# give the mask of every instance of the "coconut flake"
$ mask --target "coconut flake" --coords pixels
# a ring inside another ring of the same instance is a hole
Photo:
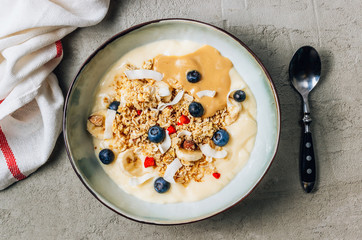
[[[129,80],[140,79],[153,79],[157,81],[161,81],[163,77],[163,74],[159,72],[151,70],[141,69],[137,70],[127,70],[124,72]]]
[[[171,92],[168,84],[162,81],[158,81],[157,83],[156,81],[156,85],[158,88],[158,93],[160,97],[166,97],[171,95]]]
[[[168,106],[171,106],[176,104],[182,99],[184,92],[184,90],[182,90],[179,92],[178,93],[170,103],[162,103],[162,102],[159,104],[157,109],[161,111]]]
[[[105,140],[104,140],[100,142],[100,146],[102,149],[109,148],[109,141]]]
[[[200,99],[205,96],[212,97],[214,97],[216,93],[216,91],[210,90],[202,90],[204,91],[200,91],[195,94],[200,98]]]
[[[177,134],[177,137],[181,137],[186,135],[187,136],[191,136],[192,133],[191,132],[186,130],[183,130]]]
[[[192,98],[194,97],[188,94],[184,94],[184,99],[189,102],[192,102],[194,98]]]
[[[161,87],[160,89],[159,87],[159,92],[158,92],[160,97],[165,97],[171,95],[171,93],[168,87]]]
[[[115,110],[108,109],[106,114],[105,123],[104,139],[110,139],[114,136],[113,135],[112,129],[114,118],[115,120],[116,112]]]
[[[121,93],[120,104],[122,107],[126,106],[127,102],[125,98],[125,94]]]
[[[224,150],[218,151],[214,149],[208,144],[202,144],[198,146],[200,147],[200,149],[202,152],[206,157],[221,158],[225,158],[227,155],[227,151]]]
[[[158,105],[157,110],[157,111],[161,111],[168,106],[167,105],[166,103],[162,103],[162,102]]]
[[[159,143],[158,147],[159,149],[162,154],[164,154],[171,146],[171,139],[168,133],[167,132],[164,140],[160,145]]]
[[[155,90],[155,88],[151,86],[147,85],[149,86],[147,86],[143,89],[152,95],[154,94]]]
[[[210,163],[214,160],[213,159],[212,157],[206,157],[206,161]]]
[[[155,175],[151,173],[147,173],[142,176],[140,177],[133,177],[129,179],[129,184],[132,186],[136,186],[141,184],[154,177]]]
[[[171,183],[175,183],[174,178],[173,178],[176,172],[183,166],[179,159],[177,158],[175,158],[167,167],[163,178],[167,181]]]

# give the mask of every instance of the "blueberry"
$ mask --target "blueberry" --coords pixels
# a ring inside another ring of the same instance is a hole
[[[151,142],[158,143],[162,142],[164,139],[166,134],[164,129],[159,126],[155,125],[150,128],[148,132],[148,138]]]
[[[108,149],[104,149],[99,152],[99,157],[100,161],[104,164],[109,164],[114,160],[115,156],[112,150]]]
[[[242,90],[238,90],[234,92],[233,96],[234,100],[238,102],[242,102],[246,99],[246,95],[244,91]]]
[[[199,81],[200,81],[201,77],[201,75],[198,71],[194,70],[190,71],[187,74],[187,80],[191,83],[195,83]]]
[[[214,134],[212,139],[215,144],[215,145],[220,146],[224,146],[228,143],[229,139],[229,135],[228,132],[222,129],[219,130],[214,133]]]
[[[120,102],[118,101],[112,101],[114,102],[110,103],[109,108],[108,106],[109,109],[117,111],[120,104]]]
[[[160,177],[156,179],[154,183],[154,188],[156,191],[156,192],[160,193],[164,193],[168,191],[170,187],[170,183],[165,180],[163,179],[165,178]]]
[[[204,113],[204,109],[202,105],[203,104],[201,104],[197,102],[192,102],[189,106],[189,113],[194,117],[201,117]]]

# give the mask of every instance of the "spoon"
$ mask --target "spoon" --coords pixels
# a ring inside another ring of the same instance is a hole
[[[292,59],[289,66],[289,77],[294,87],[303,98],[303,108],[304,116],[302,120],[304,125],[304,128],[301,145],[300,160],[300,177],[302,186],[305,192],[310,193],[313,189],[316,179],[316,175],[315,158],[312,140],[312,135],[310,129],[310,124],[312,120],[310,116],[310,109],[308,99],[309,94],[319,81],[321,72],[321,63],[320,58],[317,52],[313,47],[307,46],[303,46],[297,50]]]

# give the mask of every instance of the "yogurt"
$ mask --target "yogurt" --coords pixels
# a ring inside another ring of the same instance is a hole
[[[229,81],[230,89],[243,89],[247,96],[246,100],[242,104],[242,109],[236,121],[225,127],[230,136],[230,139],[227,145],[222,148],[228,152],[227,159],[215,159],[215,165],[221,177],[217,179],[211,175],[205,175],[202,182],[196,182],[192,181],[186,186],[174,182],[168,192],[161,194],[157,193],[154,189],[153,185],[154,180],[151,179],[140,185],[135,186],[129,185],[130,176],[123,174],[120,162],[115,161],[108,165],[102,165],[105,171],[118,186],[126,192],[148,202],[163,203],[188,202],[197,201],[212,195],[221,190],[224,186],[228,184],[247,162],[254,145],[257,130],[256,115],[257,111],[255,98],[246,84],[232,65],[230,65],[229,76]],[[112,84],[116,75],[119,74],[120,68],[125,64],[131,64],[137,67],[141,68],[144,61],[157,58],[161,55],[170,56],[183,56],[191,54],[205,46],[198,43],[189,41],[168,40],[164,40],[145,45],[132,50],[120,58],[109,70],[102,79],[93,105],[92,112],[96,112],[105,109],[107,104],[104,101],[104,97],[113,93]],[[112,140],[100,140],[94,137],[95,152],[97,156],[101,149],[112,146]],[[222,98],[216,100],[220,102]],[[208,99],[209,102],[214,99]],[[147,169],[148,173],[152,171]],[[121,153],[115,152],[116,155]]]

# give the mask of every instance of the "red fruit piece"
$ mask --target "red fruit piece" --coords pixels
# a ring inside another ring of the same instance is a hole
[[[177,123],[177,125],[179,125],[188,124],[190,121],[188,117],[184,115],[182,115]]]
[[[141,115],[142,111],[143,110],[137,110],[137,115]]]
[[[153,157],[146,157],[144,163],[144,167],[146,168],[151,166],[155,166],[155,161]]]
[[[176,131],[175,126],[174,128],[171,124],[167,129],[167,130],[169,133],[169,135],[175,133],[176,133]]]
[[[214,178],[215,177],[217,179],[221,178],[220,177],[220,173],[215,172],[215,173],[212,174]]]

